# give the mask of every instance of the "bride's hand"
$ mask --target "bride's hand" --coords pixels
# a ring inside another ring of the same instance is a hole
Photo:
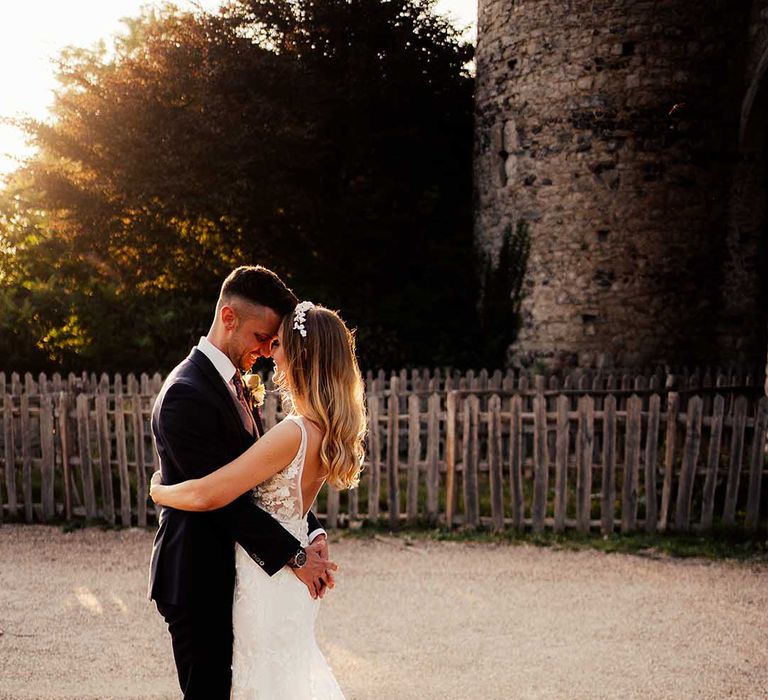
[[[312,598],[323,597],[326,591],[335,585],[333,572],[337,570],[338,566],[327,558],[321,557],[320,552],[328,547],[326,543],[317,541],[305,548],[307,556],[307,563],[299,569],[292,569],[294,573],[307,587]]]
[[[329,552],[328,539],[326,534],[320,534],[312,541],[311,546],[317,546],[317,550],[319,555],[322,559],[329,560]]]
[[[327,535],[321,534],[313,540],[308,549],[315,550],[322,561],[330,562],[328,540]],[[322,577],[322,590],[318,592],[322,598],[327,589],[331,589],[335,587],[335,577],[332,571],[337,568],[335,564],[333,569],[329,568]]]

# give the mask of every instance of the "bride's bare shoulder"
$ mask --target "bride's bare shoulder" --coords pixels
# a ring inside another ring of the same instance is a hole
[[[260,446],[260,451],[268,449],[272,452],[290,454],[292,457],[300,447],[302,435],[301,429],[294,420],[282,420],[266,432],[254,445]]]

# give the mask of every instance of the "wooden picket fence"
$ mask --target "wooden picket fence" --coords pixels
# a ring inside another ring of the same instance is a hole
[[[400,391],[448,391],[452,389],[471,389],[482,390],[493,389],[516,390],[524,392],[532,390],[580,389],[611,390],[650,389],[660,391],[674,389],[709,389],[719,387],[762,387],[765,381],[766,369],[765,365],[732,364],[727,366],[714,366],[700,367],[665,365],[641,368],[583,368],[564,370],[509,369],[505,371],[469,370],[464,371],[448,368],[403,369],[396,372],[367,371],[366,381],[370,388],[376,381],[381,386],[392,377],[398,377]]]
[[[341,493],[325,488],[317,504],[329,528],[368,521],[477,527],[601,531],[708,530],[718,523],[752,530],[765,526],[766,510],[763,487],[768,406],[758,369],[673,372],[655,369],[642,375],[625,372],[579,372],[563,376],[433,370],[367,374],[367,394],[370,428],[366,463],[359,489]],[[155,523],[155,508],[146,499],[148,479],[159,463],[151,442],[150,413],[163,378],[81,375],[37,377],[0,374],[2,425],[0,449],[4,478],[0,479],[0,517],[29,522],[84,518],[125,526]],[[269,392],[262,410],[268,428],[281,418],[278,396]]]
[[[563,371],[536,371],[532,369],[483,370],[460,370],[449,368],[429,368],[393,371],[382,370],[366,372],[367,387],[382,386],[393,377],[397,377],[401,392],[416,391],[448,391],[452,389],[495,389],[527,391],[533,390],[578,389],[612,390],[649,389],[659,391],[674,389],[698,389],[752,387],[762,387],[765,379],[765,365],[734,365],[697,367],[667,365],[633,369],[623,368],[606,368],[602,369],[582,368]],[[123,376],[82,372],[81,374],[70,373],[65,377],[56,372],[49,378],[44,372],[38,375],[0,372],[0,396],[9,393],[15,396],[23,394],[96,393],[150,394],[161,386],[163,378],[159,373]]]

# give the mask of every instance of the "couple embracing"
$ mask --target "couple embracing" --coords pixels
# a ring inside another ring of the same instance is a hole
[[[327,538],[310,508],[324,482],[340,489],[356,486],[363,458],[366,426],[363,383],[355,356],[354,338],[336,313],[297,299],[276,274],[260,266],[237,268],[224,280],[209,333],[167,377],[152,411],[152,430],[162,469],[153,475],[150,495],[160,507],[159,524],[151,558],[150,595],[168,625],[181,689],[186,700],[266,699],[331,700],[344,697],[315,640],[314,627],[320,599],[334,584],[335,565],[329,558]],[[261,356],[274,360],[276,385],[281,390],[285,419],[266,432],[241,376]]]

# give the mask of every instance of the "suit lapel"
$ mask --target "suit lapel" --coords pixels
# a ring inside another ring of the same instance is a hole
[[[188,359],[197,367],[206,378],[214,391],[226,406],[229,413],[238,427],[239,432],[248,437],[248,444],[253,443],[253,436],[250,435],[243,424],[242,419],[232,396],[225,385],[222,377],[211,362],[206,355],[196,348],[191,351]]]

